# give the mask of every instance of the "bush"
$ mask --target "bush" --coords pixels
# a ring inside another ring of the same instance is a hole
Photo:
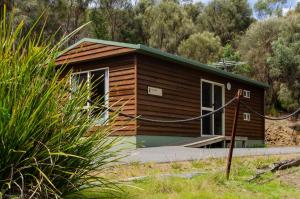
[[[95,118],[90,116],[91,110],[82,111],[89,93],[87,86],[83,84],[70,98],[68,77],[61,79],[62,70],[55,69],[55,59],[59,52],[59,48],[67,38],[53,47],[50,47],[51,40],[42,39],[43,32],[38,35],[32,35],[33,28],[27,32],[23,31],[23,23],[13,26],[14,17],[10,15],[8,20],[5,13],[0,22],[0,132],[0,197],[7,198],[61,198],[68,194],[92,187],[99,187],[102,191],[112,190],[119,191],[118,187],[105,179],[96,176],[96,172],[100,172],[110,164],[117,160],[117,151],[111,149],[117,140],[107,138],[111,130],[111,125],[103,125],[101,129],[87,136],[89,130],[95,122]]]

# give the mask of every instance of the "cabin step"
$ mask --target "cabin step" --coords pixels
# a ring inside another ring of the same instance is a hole
[[[195,137],[188,140],[171,144],[172,146],[176,146],[193,147],[197,148],[199,147],[203,147],[216,143],[225,141],[227,137],[226,136],[214,135],[212,136],[207,136]]]
[[[183,144],[180,146],[189,147],[202,147],[216,143],[225,141],[226,139],[226,137],[224,136],[207,136],[209,137],[204,136],[202,137],[196,138],[192,140],[190,140],[190,142]]]

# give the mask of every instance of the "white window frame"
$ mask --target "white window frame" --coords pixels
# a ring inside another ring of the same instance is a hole
[[[251,121],[251,114],[249,113],[243,113],[243,120],[246,121]]]
[[[250,98],[251,92],[248,90],[243,90],[243,97],[251,99]]]
[[[201,86],[200,95],[200,105],[201,110],[200,111],[202,116],[202,111],[204,110],[208,111],[212,111],[214,110],[214,106],[210,107],[212,108],[204,107],[202,105],[202,82],[204,82],[212,84],[212,86],[217,85],[222,87],[222,106],[224,105],[225,101],[225,85],[221,83],[216,82],[204,79],[201,79],[200,82]],[[200,136],[210,136],[215,135],[214,128],[214,113],[212,116],[212,129],[213,135],[203,134],[202,129],[202,120],[201,118],[200,132]],[[225,108],[222,113],[223,114],[222,123],[222,135],[225,135]],[[212,89],[212,101],[214,98],[214,89]]]
[[[109,68],[107,67],[103,68],[90,70],[84,70],[76,72],[72,72],[70,81],[70,85],[72,85],[72,75],[83,74],[83,73],[87,73],[87,85],[89,89],[90,85],[91,72],[98,71],[105,71],[104,74],[104,84],[105,89],[104,104],[107,108],[109,105]],[[106,110],[103,118],[105,122],[104,123],[107,122],[109,115],[109,114],[108,110]],[[85,109],[87,109],[91,106],[90,102],[87,102],[87,106],[82,107]],[[103,121],[102,123],[100,119],[99,121],[96,122],[96,126],[103,124]]]

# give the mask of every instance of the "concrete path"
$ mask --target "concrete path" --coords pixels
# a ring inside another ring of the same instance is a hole
[[[121,161],[124,163],[128,163],[137,161],[142,163],[151,162],[156,162],[160,163],[167,162],[182,161],[197,160],[211,158],[223,158],[227,157],[228,153],[228,149],[220,148],[207,149],[201,148],[190,148],[178,146],[166,146],[164,147],[140,148],[124,152],[127,156]],[[276,147],[272,148],[238,148],[234,149],[233,155],[236,157],[241,156],[257,156],[261,155],[268,156],[266,155],[287,154],[295,154],[300,153],[300,147]]]

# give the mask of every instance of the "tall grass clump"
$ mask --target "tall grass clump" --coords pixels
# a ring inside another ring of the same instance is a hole
[[[12,14],[5,14],[1,17],[0,26],[0,198],[61,198],[66,196],[91,187],[98,187],[99,192],[103,191],[107,197],[108,193],[116,194],[119,190],[117,185],[95,175],[117,160],[117,152],[112,149],[117,140],[107,138],[112,128],[110,121],[94,132],[88,133],[95,122],[95,117],[91,117],[91,110],[83,110],[89,94],[87,86],[83,85],[70,96],[69,89],[69,75],[61,79],[62,69],[55,68],[55,59],[58,55],[61,46],[66,38],[52,48],[51,43],[51,38],[47,40],[43,39],[43,31],[38,35],[33,33],[34,28],[24,33],[23,22],[17,25],[13,25],[14,18]]]

